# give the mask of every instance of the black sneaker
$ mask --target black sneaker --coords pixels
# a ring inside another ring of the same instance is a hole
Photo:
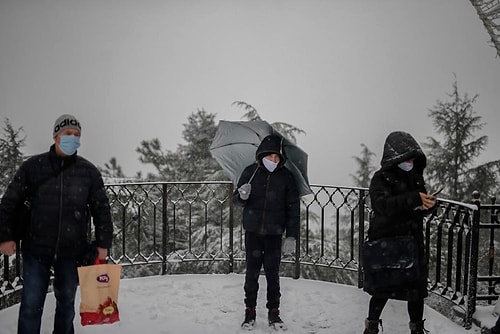
[[[256,317],[256,312],[255,307],[246,307],[245,312],[245,318],[242,324],[241,323],[241,327],[248,330],[252,330],[254,326]]]
[[[268,318],[269,326],[275,329],[276,330],[285,330],[287,329],[284,323],[280,317],[280,314],[279,309],[275,308],[268,311]]]

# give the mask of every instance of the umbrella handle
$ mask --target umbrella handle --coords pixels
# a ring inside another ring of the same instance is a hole
[[[258,164],[257,166],[251,177],[247,183],[250,184],[254,177],[259,167],[258,168]]]

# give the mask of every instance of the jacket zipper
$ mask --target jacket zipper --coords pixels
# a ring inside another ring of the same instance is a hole
[[[63,196],[63,184],[64,186],[63,177],[63,171],[61,170],[60,175],[60,192],[59,205],[58,226],[56,245],[54,258],[57,260],[57,257],[59,249],[60,240],[61,234],[62,220],[62,216]],[[64,165],[64,159],[61,163],[61,169],[65,166]]]
[[[268,172],[266,184],[265,198],[262,217],[261,230],[260,234],[264,234],[265,222],[265,216],[267,205],[268,192],[270,180],[271,173],[270,175]]]

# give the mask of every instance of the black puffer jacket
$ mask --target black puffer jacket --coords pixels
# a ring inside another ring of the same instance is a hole
[[[296,185],[293,174],[284,166],[286,157],[282,151],[281,140],[278,136],[267,136],[261,143],[256,152],[256,158],[257,162],[247,167],[240,176],[237,187],[238,188],[251,180],[251,193],[249,199],[246,201],[241,200],[237,189],[235,191],[233,195],[233,201],[235,205],[244,206],[243,215],[243,227],[248,231],[258,233],[264,235],[279,235],[286,233],[286,237],[291,237],[298,238],[299,234],[300,208],[300,201]],[[269,172],[262,164],[262,157],[273,153],[280,154],[280,161],[277,167],[273,172]]]
[[[410,134],[403,132],[393,132],[387,137],[384,147],[384,151],[381,163],[381,169],[376,172],[372,178],[369,190],[371,204],[373,211],[368,232],[368,239],[373,240],[387,237],[403,235],[413,235],[417,242],[422,275],[422,279],[413,285],[394,290],[367,291],[376,296],[383,298],[392,298],[406,300],[413,300],[427,297],[427,282],[428,268],[425,258],[423,232],[423,217],[430,211],[418,209],[422,204],[419,192],[426,193],[423,176],[423,170],[426,165],[426,158],[418,144]],[[408,172],[402,170],[396,165],[414,157],[414,168]]]
[[[16,221],[17,209],[24,199],[24,189],[29,189],[66,164],[71,165],[39,186],[33,196],[31,205],[32,209],[31,222],[22,241],[22,249],[36,254],[61,257],[68,256],[79,256],[85,253],[88,229],[89,213],[93,218],[97,246],[104,248],[111,247],[113,227],[111,219],[109,202],[106,195],[101,174],[95,166],[84,158],[74,155],[63,159],[55,154],[55,146],[52,145],[49,152],[34,156],[23,163],[5,192],[0,205],[0,241],[14,240],[12,228]]]

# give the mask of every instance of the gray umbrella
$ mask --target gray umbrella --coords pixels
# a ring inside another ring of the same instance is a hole
[[[286,157],[285,165],[294,175],[296,181],[299,194],[301,196],[307,195],[312,193],[307,176],[307,165],[308,155],[300,148],[272,128],[270,124],[264,121],[220,121],[214,138],[209,150],[219,164],[229,175],[234,184],[236,184],[241,174],[245,168],[256,161],[255,154],[258,147],[263,139],[269,135],[276,135],[283,138],[283,150]]]

